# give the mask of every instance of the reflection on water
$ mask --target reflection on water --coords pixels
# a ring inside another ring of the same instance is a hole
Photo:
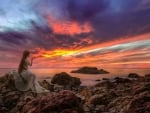
[[[137,73],[142,76],[143,76],[148,73],[150,73],[150,69],[104,69],[110,72],[110,74],[95,74],[97,75],[93,74],[82,74],[70,73],[71,70],[75,70],[73,69],[31,69],[32,72],[36,74],[39,79],[44,79],[53,77],[56,73],[65,72],[66,72],[75,77],[77,77],[81,78],[82,82],[82,84],[87,85],[92,85],[96,83],[95,80],[105,78],[110,78],[118,76],[126,76],[130,73]],[[10,71],[14,69],[0,69],[0,76],[4,75],[5,73]]]

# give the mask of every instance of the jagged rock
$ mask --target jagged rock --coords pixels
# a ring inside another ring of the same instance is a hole
[[[21,93],[17,91],[13,91],[8,93],[3,97],[4,104],[6,108],[7,107],[9,109],[11,109],[16,106],[17,103],[20,97]]]
[[[105,70],[101,69],[100,70],[95,67],[84,67],[80,68],[81,69],[71,71],[71,73],[76,73],[89,74],[108,74],[109,72]]]
[[[147,111],[150,111],[150,93],[149,91],[145,91],[143,92],[139,92],[138,94],[134,95],[119,97],[110,102],[108,106],[110,112],[113,111],[116,113],[150,113]]]
[[[115,77],[114,79],[115,81],[113,82],[118,83],[131,83],[131,80],[127,78],[125,78]]]
[[[95,113],[99,113],[104,112],[104,113],[108,111],[108,110],[105,105],[97,105],[94,110],[95,111],[97,112]]]
[[[73,92],[69,91],[61,91],[61,92],[53,94],[39,98],[37,98],[27,103],[23,108],[23,113],[46,113],[50,112],[51,113],[51,112],[62,113],[73,113],[73,111],[79,113],[84,113],[82,109],[82,102],[80,98],[76,96]],[[67,112],[70,111],[72,112]]]
[[[50,84],[47,80],[43,80],[42,82],[39,82],[41,86],[48,90],[53,91],[54,91],[54,85]]]
[[[132,101],[131,99],[131,101],[126,112],[127,113],[149,113],[150,109],[150,92],[148,91],[146,92],[144,92],[140,94],[135,96],[133,99]]]
[[[14,106],[15,107],[20,97],[21,94],[22,93],[16,90],[14,82],[13,77],[11,74],[7,74],[3,76],[0,78],[0,92],[1,96],[0,94],[1,106],[0,104],[1,108],[3,106],[3,108],[7,108],[2,110],[2,109],[0,110],[5,111],[11,110]]]
[[[0,113],[9,113],[9,110],[5,107],[0,107]]]
[[[109,78],[102,78],[102,80],[109,80]]]
[[[139,78],[140,76],[138,74],[134,73],[131,73],[127,76],[130,78]]]
[[[123,78],[117,77],[114,79],[107,80],[109,79],[102,80],[97,84],[94,86],[89,87],[85,86],[81,88],[82,87],[78,87],[76,88],[80,90],[75,90],[69,89],[73,91],[61,91],[65,88],[61,85],[62,88],[60,92],[56,93],[55,91],[50,93],[46,95],[40,95],[36,96],[30,91],[25,92],[21,92],[16,89],[14,85],[13,77],[9,74],[4,75],[6,76],[0,77],[0,113],[84,113],[84,112],[82,108],[83,103],[85,107],[85,113],[149,113],[150,109],[150,85],[149,81],[150,79],[150,75],[148,74],[143,77],[136,78],[130,77],[132,78]],[[69,75],[67,75],[68,78],[66,79],[66,73],[62,73],[60,74],[65,74],[65,77],[61,79],[54,80],[58,82],[58,81],[68,86],[72,87],[79,86],[80,82],[80,79],[72,77]],[[42,81],[41,83],[44,87],[49,89],[49,85],[52,85],[46,81]],[[54,87],[56,86],[58,85],[54,85]],[[60,80],[65,80],[63,81]]]
[[[1,77],[0,78],[0,91],[2,91],[1,87],[2,88],[6,88],[8,91],[8,89],[12,90],[16,90],[14,80],[12,75],[8,73],[7,74]]]
[[[107,110],[105,105],[97,105],[95,106],[90,104],[88,105],[84,105],[84,109],[85,113],[108,113],[105,111],[109,110],[108,109]]]
[[[28,93],[29,91],[28,92],[24,92],[18,91],[15,87],[13,76],[10,74],[6,74],[6,75],[0,78],[0,102],[1,100],[0,105],[0,113],[18,113],[16,106],[20,101],[20,98],[25,98],[24,95],[24,93]]]
[[[147,83],[142,86],[140,85],[136,90],[135,88],[134,94],[139,94],[146,91],[150,91],[150,83]]]
[[[92,96],[92,92],[88,89],[86,88],[82,90],[82,92],[81,90],[79,94],[85,97],[86,101],[87,100]]]
[[[127,111],[127,107],[130,101],[133,97],[131,96],[123,96],[125,97],[120,97],[116,98],[109,103],[107,107],[109,108],[109,112],[112,113],[129,113],[124,111]]]
[[[109,93],[104,94],[100,94],[92,96],[89,100],[89,103],[95,105],[106,105],[110,103],[113,99],[117,97],[116,93],[112,92]]]
[[[150,74],[146,74],[145,76],[145,80],[148,82],[150,82]]]
[[[104,87],[94,87],[92,91],[92,95],[103,94],[108,92],[110,90],[108,88]]]
[[[101,81],[94,86],[97,87],[102,87],[111,88],[115,87],[114,83],[113,83],[108,80],[105,80]]]

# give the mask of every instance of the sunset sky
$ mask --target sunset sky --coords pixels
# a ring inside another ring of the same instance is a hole
[[[34,61],[33,67],[47,67],[51,68],[68,67],[95,66],[105,68],[150,68],[150,0],[0,0],[0,68],[4,68],[17,67],[22,55],[23,50],[31,50],[33,56],[37,57]]]

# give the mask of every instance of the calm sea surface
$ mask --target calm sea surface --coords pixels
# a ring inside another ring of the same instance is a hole
[[[97,75],[91,74],[81,74],[71,73],[69,72],[75,69],[71,68],[73,69],[69,69],[61,68],[63,69],[58,68],[60,69],[56,69],[50,68],[52,69],[31,69],[32,72],[35,73],[38,79],[46,79],[50,81],[50,80],[56,73],[65,72],[66,72],[75,77],[77,77],[81,78],[82,82],[83,85],[87,85],[89,86],[94,84],[97,82],[94,80],[105,78],[112,78],[118,76],[122,77],[126,76],[130,73],[136,73],[142,76],[144,76],[146,74],[150,73],[150,69],[105,69],[111,73],[109,74],[95,74]],[[4,75],[4,74],[13,70],[16,70],[14,69],[0,69],[0,76]]]

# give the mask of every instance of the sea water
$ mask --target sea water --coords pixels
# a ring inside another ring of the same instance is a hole
[[[30,70],[32,73],[36,74],[37,78],[40,80],[46,79],[46,80],[50,81],[53,76],[57,73],[64,72],[66,72],[71,75],[71,76],[80,78],[82,82],[82,85],[90,86],[95,84],[97,83],[96,80],[99,80],[103,78],[107,78],[122,77],[126,76],[130,73],[136,73],[142,76],[144,76],[146,74],[150,74],[150,69],[115,69],[117,68],[113,69],[112,68],[110,69],[104,69],[106,70],[111,73],[109,74],[85,74],[73,73],[69,73],[73,70],[75,70],[75,68],[34,68]],[[6,75],[4,74],[8,72],[9,72],[13,70],[17,70],[16,69],[10,68],[0,68],[0,76]]]

